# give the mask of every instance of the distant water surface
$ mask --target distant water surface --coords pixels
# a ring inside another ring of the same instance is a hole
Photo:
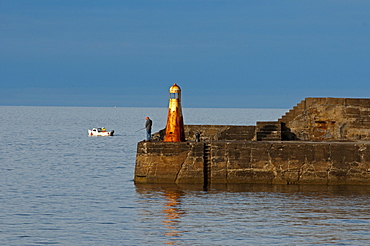
[[[133,178],[137,142],[145,138],[143,129],[146,115],[153,118],[153,132],[165,128],[167,108],[20,107],[0,107],[0,122],[4,129],[0,135],[0,166],[1,170],[0,189],[0,245],[233,245],[370,245],[370,187],[353,186],[213,185],[208,191],[197,185],[134,185]],[[287,109],[188,109],[183,109],[185,124],[215,124],[254,125],[256,121],[276,120],[285,113]],[[116,137],[87,137],[87,129],[102,126],[115,131]]]

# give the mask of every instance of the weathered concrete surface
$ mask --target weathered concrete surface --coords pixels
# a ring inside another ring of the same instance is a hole
[[[205,183],[205,165],[209,165],[208,183],[254,183],[277,184],[314,184],[337,185],[341,184],[360,185],[370,185],[370,142],[305,142],[301,141],[257,142],[252,141],[246,142],[219,142],[206,143],[210,146],[209,163],[204,162],[204,143],[189,142],[185,143],[140,142],[138,145],[137,160],[134,179],[136,183]]]
[[[204,181],[203,166],[203,143],[188,143],[180,142],[176,143],[166,142],[138,142],[135,172],[135,182],[144,183],[201,183]]]

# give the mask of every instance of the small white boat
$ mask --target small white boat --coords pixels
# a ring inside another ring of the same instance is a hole
[[[88,135],[93,136],[113,136],[114,132],[114,130],[110,131],[105,131],[107,130],[103,127],[101,128],[93,128],[92,130],[88,130]]]

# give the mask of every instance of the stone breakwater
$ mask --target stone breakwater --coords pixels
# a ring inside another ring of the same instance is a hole
[[[135,172],[135,182],[142,183],[254,183],[277,184],[312,184],[335,185],[370,185],[370,143],[366,142],[274,142],[219,142],[199,143],[195,142],[181,143],[139,142],[137,152],[137,164]]]
[[[173,143],[163,142],[164,129],[153,135],[153,142],[138,142],[134,182],[139,183],[201,183],[205,184],[246,183],[283,184],[361,185],[370,185],[370,99],[332,98],[306,98],[275,122],[257,122],[255,126],[199,125],[188,125],[184,126],[186,141]]]

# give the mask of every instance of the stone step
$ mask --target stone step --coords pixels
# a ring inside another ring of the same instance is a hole
[[[292,120],[299,115],[305,110],[306,105],[306,101],[304,100],[303,100],[291,109],[284,115],[280,118],[278,120],[279,122],[283,122],[286,123]]]
[[[277,121],[273,121],[269,122],[257,122],[256,129],[256,137],[257,141],[262,141],[277,140],[281,140],[281,123]]]

